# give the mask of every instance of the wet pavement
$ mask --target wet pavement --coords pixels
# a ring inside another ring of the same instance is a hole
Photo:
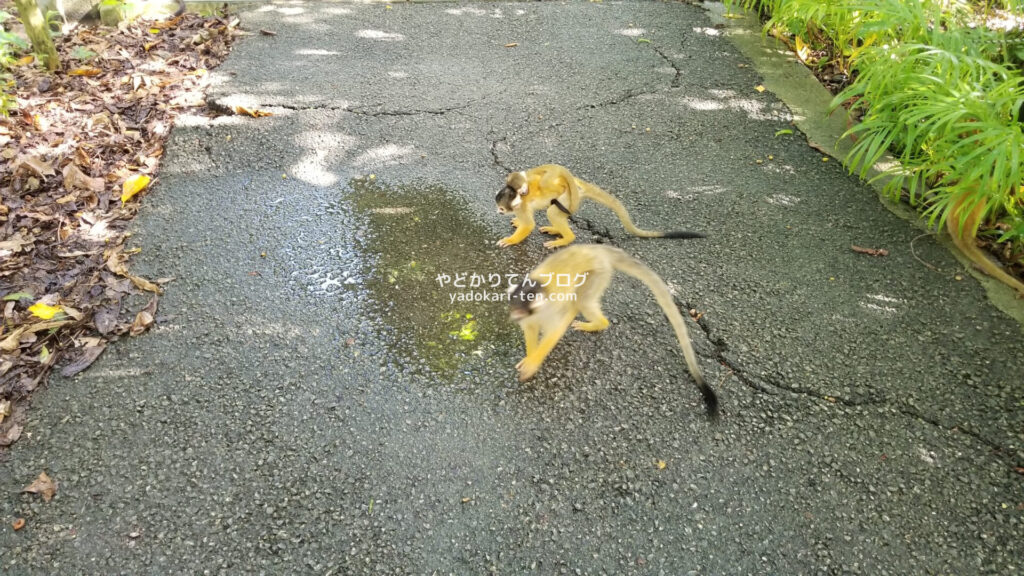
[[[147,195],[138,223],[136,269],[146,276],[175,278],[160,301],[158,326],[147,335],[116,343],[92,368],[73,379],[56,378],[35,399],[24,435],[0,467],[0,518],[26,517],[23,530],[0,529],[0,574],[162,574],[169,573],[364,574],[567,573],[600,574],[1019,573],[1024,553],[1024,413],[1024,335],[943,247],[876,203],[873,192],[788,130],[793,113],[769,91],[758,92],[759,74],[697,5],[641,2],[357,4],[288,2],[244,12],[243,26],[277,33],[246,38],[218,71],[211,100],[221,108],[238,104],[274,111],[269,118],[183,118],[172,134],[158,186]],[[516,383],[514,365],[523,354],[521,337],[500,303],[459,301],[455,278],[484,278],[480,292],[504,292],[492,276],[526,272],[544,256],[541,233],[508,250],[493,245],[511,229],[492,203],[506,171],[559,162],[622,199],[641,228],[703,230],[704,240],[641,240],[627,237],[611,212],[591,202],[578,215],[577,242],[611,242],[646,262],[675,288],[680,306],[703,315],[691,332],[707,378],[720,392],[723,420],[707,423],[667,321],[641,283],[617,279],[607,296],[608,332],[567,335],[533,382]],[[18,492],[45,468],[60,484],[51,503]],[[852,252],[850,245],[889,249],[882,259]]]

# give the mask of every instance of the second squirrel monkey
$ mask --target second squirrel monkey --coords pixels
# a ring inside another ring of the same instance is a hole
[[[495,199],[500,213],[514,213],[513,225],[517,228],[515,233],[498,241],[498,245],[503,247],[521,243],[535,228],[534,211],[546,209],[550,226],[540,227],[541,232],[562,236],[558,239],[545,242],[544,247],[553,248],[569,245],[576,238],[568,224],[569,218],[578,208],[584,198],[590,198],[612,209],[630,234],[646,238],[704,238],[704,234],[685,231],[664,232],[643,230],[636,227],[624,206],[614,197],[595,185],[574,177],[565,167],[553,164],[546,164],[524,171],[514,172],[508,175],[505,188],[498,192]]]
[[[569,328],[592,332],[606,330],[610,323],[601,311],[601,299],[617,270],[643,281],[654,295],[673,328],[690,372],[701,394],[708,416],[716,420],[718,413],[718,401],[716,393],[704,380],[683,319],[664,281],[647,266],[615,247],[591,244],[572,246],[548,256],[521,283],[510,290],[510,316],[523,331],[527,355],[517,365],[520,382],[533,377],[551,351]],[[574,320],[580,313],[586,321]],[[559,277],[571,280],[559,282]]]

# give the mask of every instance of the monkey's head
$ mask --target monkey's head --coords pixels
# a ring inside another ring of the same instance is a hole
[[[536,309],[544,303],[545,299],[543,287],[538,283],[534,281],[527,276],[521,284],[514,286],[509,289],[510,301],[510,318],[514,321],[519,322],[531,316]]]
[[[520,197],[528,193],[528,184],[526,176],[524,172],[513,172],[507,178],[506,185],[496,195],[495,199],[499,213],[512,213],[515,209],[522,201]]]

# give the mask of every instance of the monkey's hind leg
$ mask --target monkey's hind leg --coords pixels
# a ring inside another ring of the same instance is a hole
[[[602,271],[594,270],[587,275],[576,291],[577,303],[577,308],[586,321],[574,321],[572,326],[575,330],[593,332],[603,331],[609,327],[609,321],[603,314],[601,307],[601,299],[611,280],[611,274]]]
[[[558,239],[545,242],[544,245],[547,248],[555,248],[568,245],[575,240],[575,235],[569,225],[568,215],[557,206],[553,205],[547,209],[547,217],[552,226],[541,227],[540,231],[550,234],[556,234],[562,237]]]
[[[610,322],[603,314],[599,304],[594,303],[580,306],[580,312],[586,321],[573,321],[572,328],[576,330],[590,332],[597,332],[605,330],[609,327]]]

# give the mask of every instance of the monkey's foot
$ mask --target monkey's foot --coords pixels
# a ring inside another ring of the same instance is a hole
[[[539,369],[540,366],[527,361],[526,357],[517,364],[516,367],[519,373],[519,381],[523,382],[532,378]]]
[[[552,249],[568,245],[573,241],[573,238],[566,239],[565,237],[558,239],[549,241],[544,243],[544,248]]]
[[[497,243],[497,246],[501,247],[505,247],[514,245],[520,243],[511,236],[500,239]]]
[[[605,318],[589,322],[575,321],[572,324],[572,328],[579,331],[592,332],[597,332],[605,330],[609,327],[609,321]]]
[[[561,236],[562,235],[558,230],[558,229],[552,226],[542,226],[538,228],[541,232],[545,234]]]

